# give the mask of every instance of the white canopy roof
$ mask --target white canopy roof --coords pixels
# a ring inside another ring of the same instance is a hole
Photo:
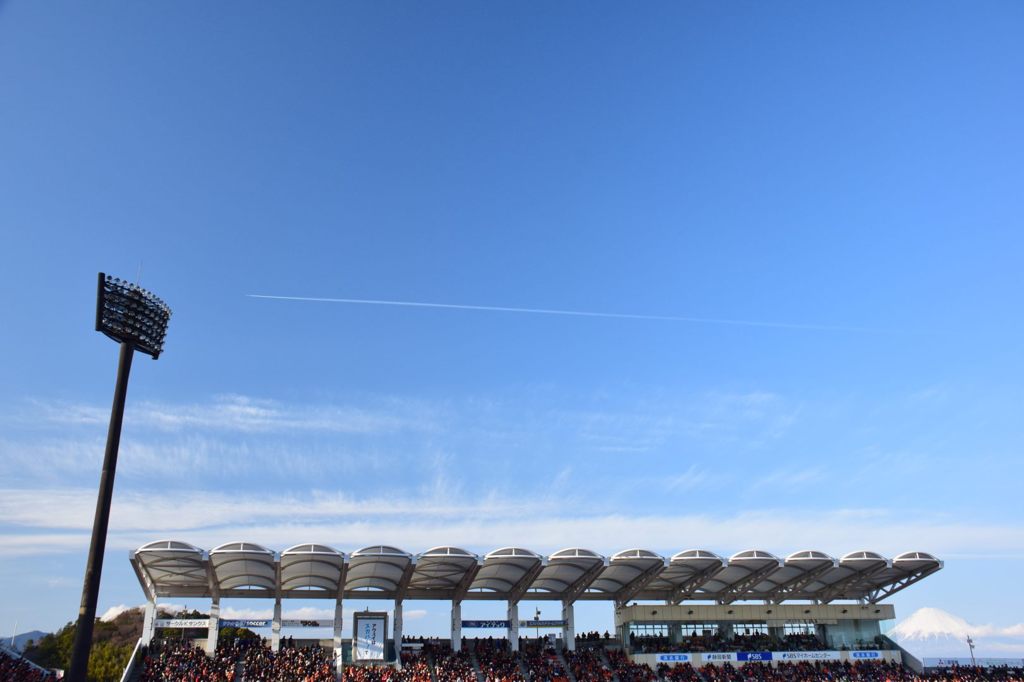
[[[455,546],[436,547],[415,555],[391,546],[377,545],[346,553],[324,544],[300,544],[278,553],[255,543],[231,542],[206,551],[181,541],[165,540],[147,544],[130,553],[130,560],[149,598],[202,597],[413,599],[519,601],[525,599],[562,601],[605,600],[622,604],[634,600],[654,600],[675,603],[691,600],[725,603],[754,600],[778,603],[787,600],[807,600],[824,603],[840,600],[859,600],[875,603],[941,569],[944,563],[925,552],[905,552],[890,560],[872,551],[855,551],[837,559],[817,550],[801,550],[781,559],[762,549],[745,550],[725,559],[706,549],[689,549],[667,558],[646,549],[628,549],[607,557],[583,548],[566,548],[547,556],[519,547],[498,548],[482,557]]]

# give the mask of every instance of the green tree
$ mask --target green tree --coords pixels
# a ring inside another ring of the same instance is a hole
[[[117,645],[108,640],[95,643],[90,654],[87,674],[90,682],[118,682],[130,657],[132,649],[124,645]]]
[[[111,621],[98,621],[94,627],[93,642],[87,672],[88,679],[92,682],[118,682],[141,632],[141,612],[137,609],[126,611]],[[24,652],[25,657],[44,668],[56,668],[65,670],[69,669],[76,628],[75,623],[68,623],[55,633],[46,635],[27,646]]]

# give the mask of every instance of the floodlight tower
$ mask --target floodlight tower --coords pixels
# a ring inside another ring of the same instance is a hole
[[[96,329],[120,344],[119,363],[91,541],[85,573],[82,596],[68,678],[72,682],[85,682],[98,597],[120,437],[129,375],[134,351],[138,350],[157,359],[162,351],[171,311],[162,300],[135,284],[99,272],[96,317]]]

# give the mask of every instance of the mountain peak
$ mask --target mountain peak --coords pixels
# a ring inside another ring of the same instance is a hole
[[[898,641],[908,641],[947,638],[964,639],[972,632],[972,626],[964,619],[937,608],[925,607],[916,611],[896,626],[887,634]]]

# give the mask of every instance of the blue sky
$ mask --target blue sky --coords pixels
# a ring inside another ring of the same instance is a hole
[[[53,6],[14,0],[0,5],[0,264],[7,283],[0,305],[0,567],[5,627],[52,629],[76,614],[116,362],[116,346],[92,330],[96,271],[140,279],[174,308],[166,354],[155,364],[140,356],[132,376],[100,608],[142,602],[125,553],[149,540],[174,537],[205,547],[245,538],[279,550],[302,541],[324,541],[346,551],[384,541],[414,552],[445,543],[481,552],[514,543],[545,552],[577,544],[608,554],[637,544],[667,554],[698,545],[725,554],[755,546],[783,555],[812,546],[837,555],[857,549],[932,551],[946,560],[946,570],[894,598],[899,615],[929,605],[1002,629],[1018,622],[1024,599],[1004,588],[1024,557],[1020,488],[1023,323],[1020,315],[1024,156],[1024,8],[1014,3],[653,3],[639,9],[615,4],[348,3]],[[264,300],[247,294],[415,301],[767,322],[766,326]],[[448,621],[441,605],[426,605],[406,629],[440,632]],[[611,609],[586,615],[581,627],[610,627]]]

